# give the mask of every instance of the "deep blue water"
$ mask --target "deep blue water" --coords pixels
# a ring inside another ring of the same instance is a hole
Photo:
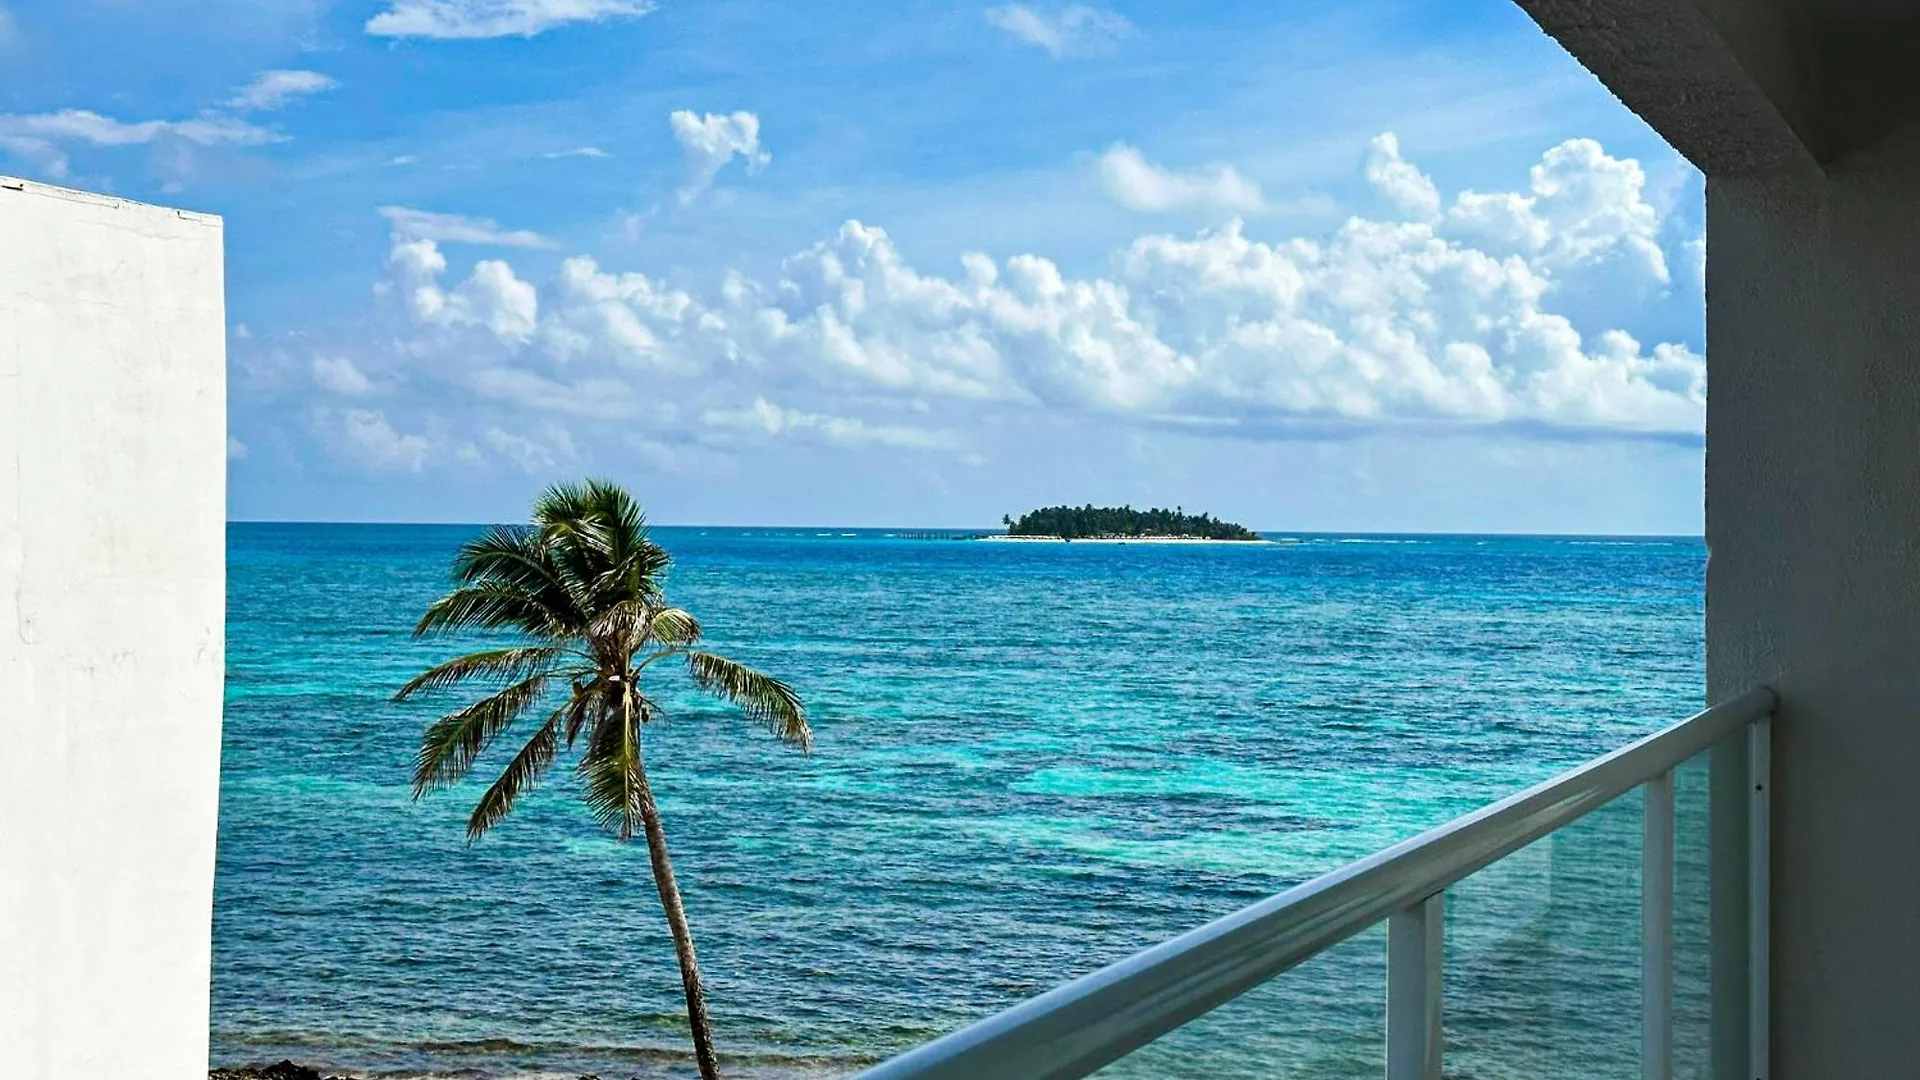
[[[701,618],[716,648],[789,678],[810,702],[818,744],[803,757],[669,679],[670,722],[649,733],[649,759],[726,1054],[739,1077],[837,1076],[1376,849],[1688,714],[1701,706],[1704,545],[1697,540],[1306,536],[1289,544],[1179,547],[997,544],[888,538],[883,530],[660,529],[675,558],[669,594]],[[389,704],[394,687],[459,644],[410,640],[411,621],[446,585],[445,564],[468,527],[237,525],[230,527],[227,686],[215,940],[213,1061],[294,1059],[365,1071],[689,1076],[676,970],[641,845],[622,846],[597,831],[560,769],[490,836],[468,847],[462,825],[485,777],[416,804],[407,789],[410,760],[432,704]],[[1638,816],[1630,800],[1508,859],[1456,889],[1447,927],[1450,1076],[1636,1075]],[[1116,1076],[1379,1076],[1382,945],[1377,932],[1348,944],[1109,1071]],[[1683,896],[1681,1013],[1694,1009],[1692,910]],[[1697,776],[1681,776],[1683,838],[1697,807]],[[1683,839],[1682,894],[1697,871]]]

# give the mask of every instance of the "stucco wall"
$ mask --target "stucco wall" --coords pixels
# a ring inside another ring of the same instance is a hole
[[[1773,1075],[1776,1079],[1913,1076],[1920,1058],[1920,763],[1920,255],[1920,168],[1840,169],[1827,176],[1709,179],[1707,527],[1708,544],[1708,671],[1711,696],[1721,698],[1765,680],[1782,693],[1773,751]]]
[[[211,900],[217,815],[224,592],[225,387],[222,227],[219,219],[0,178],[0,774],[0,1073],[10,1080],[203,1077],[206,1069]]]

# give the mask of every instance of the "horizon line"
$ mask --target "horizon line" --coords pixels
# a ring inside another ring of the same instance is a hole
[[[1705,540],[1704,533],[1628,532],[1565,532],[1510,530],[1464,530],[1442,531],[1365,529],[1355,530],[1327,529],[1280,529],[1248,526],[1260,535],[1463,537],[1540,538],[1664,539]],[[801,524],[723,524],[647,521],[648,527],[681,529],[774,530],[878,530],[1003,533],[1005,526]],[[228,518],[227,525],[401,526],[406,527],[456,527],[483,528],[499,525],[523,524],[517,521],[450,521],[274,519],[252,519]]]

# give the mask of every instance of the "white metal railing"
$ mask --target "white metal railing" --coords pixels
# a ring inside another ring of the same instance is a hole
[[[863,1072],[857,1080],[1077,1080],[1384,920],[1387,924],[1386,1080],[1440,1080],[1442,1059],[1441,958],[1445,890],[1474,872],[1641,786],[1646,788],[1643,863],[1643,1080],[1671,1080],[1673,1008],[1673,770],[1716,745],[1735,748],[1734,757],[1713,756],[1716,789],[1730,761],[1738,764],[1737,784],[1748,792],[1743,815],[1716,814],[1711,841],[1716,849],[1737,845],[1743,858],[1724,864],[1743,868],[1744,913],[1720,902],[1716,884],[1712,934],[1739,934],[1746,946],[1732,967],[1715,958],[1716,999],[1732,974],[1745,985],[1737,1018],[1723,1020],[1718,1005],[1714,1024],[1737,1023],[1745,1060],[1715,1062],[1714,1077],[1767,1080],[1769,965],[1767,952],[1769,744],[1775,694],[1762,686],[1573,770],[1085,976]],[[1728,739],[1747,729],[1745,744]]]

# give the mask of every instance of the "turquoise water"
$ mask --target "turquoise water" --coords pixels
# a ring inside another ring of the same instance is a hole
[[[1697,540],[1314,536],[1250,546],[1020,545],[889,538],[884,530],[660,529],[676,558],[669,593],[700,616],[718,648],[789,678],[810,701],[818,745],[803,757],[671,682],[672,720],[650,734],[649,757],[731,1074],[741,1077],[835,1077],[1227,912],[1680,718],[1701,705],[1703,545]],[[231,527],[227,692],[215,933],[213,1060],[219,1064],[281,1057],[370,1072],[689,1077],[676,971],[641,846],[623,847],[596,831],[559,770],[494,834],[469,848],[462,827],[479,783],[413,803],[406,780],[427,705],[390,705],[391,690],[455,646],[409,639],[411,620],[445,585],[445,563],[468,527],[241,525]],[[1507,858],[1456,889],[1448,929],[1449,1073],[1463,1076],[1636,1075],[1638,807],[1624,800],[1571,832]],[[1378,1076],[1382,946],[1378,933],[1352,942],[1109,1071],[1113,1076]],[[1682,833],[1689,831],[1699,783],[1682,775]],[[1683,896],[1682,970],[1698,944]],[[1696,866],[1683,839],[1682,893]],[[1683,1021],[1699,994],[1682,978]]]

